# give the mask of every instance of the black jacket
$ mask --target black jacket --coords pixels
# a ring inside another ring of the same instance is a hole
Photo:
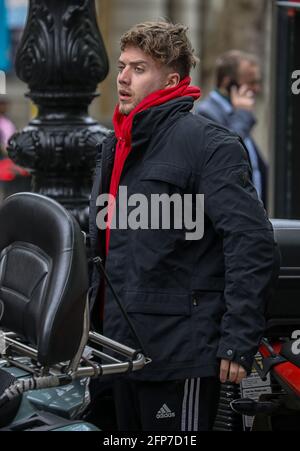
[[[264,315],[266,298],[274,270],[276,251],[272,227],[252,184],[247,154],[239,137],[199,116],[190,114],[193,104],[192,98],[180,98],[140,113],[134,119],[132,135],[132,150],[125,164],[120,184],[127,187],[129,196],[135,193],[152,194],[197,193],[205,195],[205,237],[199,241],[185,241],[185,230],[111,230],[110,249],[105,263],[106,269],[153,362],[134,377],[145,380],[166,380],[194,377],[216,376],[219,371],[219,360],[223,358],[241,363],[249,372],[265,326]],[[104,234],[96,228],[96,199],[100,191],[108,192],[110,177],[113,165],[116,140],[112,134],[102,146],[102,159],[98,158],[90,210],[90,232],[93,255],[100,255],[104,258]],[[107,287],[105,303],[104,334],[132,347],[138,346]],[[99,307],[95,301],[99,285],[99,278],[96,271],[93,276],[93,291],[92,300],[94,311],[98,315]]]

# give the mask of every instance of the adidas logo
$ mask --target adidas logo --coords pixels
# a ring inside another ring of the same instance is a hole
[[[156,418],[159,419],[173,418],[175,417],[175,413],[170,410],[166,404],[164,404],[158,412],[157,411]]]

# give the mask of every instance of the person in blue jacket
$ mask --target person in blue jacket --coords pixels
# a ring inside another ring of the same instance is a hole
[[[258,60],[254,55],[244,52],[236,50],[232,50],[225,53],[218,58],[216,64],[216,88],[209,94],[207,98],[198,104],[195,109],[196,114],[204,116],[209,119],[228,128],[241,136],[247,148],[252,169],[252,180],[260,198],[267,209],[268,185],[268,169],[259,149],[252,136],[251,133],[257,121],[254,113],[256,96],[260,93],[261,87],[261,71]]]

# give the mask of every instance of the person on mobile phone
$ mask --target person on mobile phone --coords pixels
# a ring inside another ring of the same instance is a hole
[[[222,55],[217,59],[216,66],[216,75],[217,87],[208,96],[205,100],[201,102],[197,105],[195,110],[196,114],[204,116],[209,119],[226,127],[240,135],[246,145],[252,168],[252,181],[257,191],[266,208],[267,206],[268,169],[257,145],[252,138],[251,133],[256,123],[255,111],[256,99],[261,89],[261,70],[258,60],[254,55],[236,50],[232,50]]]

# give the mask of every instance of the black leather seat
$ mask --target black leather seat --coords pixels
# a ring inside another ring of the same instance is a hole
[[[74,218],[62,207],[51,199],[33,193],[20,193],[7,198],[0,209],[0,311],[0,329],[6,329],[15,332],[37,349],[39,362],[45,367],[72,359],[78,350],[83,331],[83,321],[88,284],[87,261],[83,234]]]

